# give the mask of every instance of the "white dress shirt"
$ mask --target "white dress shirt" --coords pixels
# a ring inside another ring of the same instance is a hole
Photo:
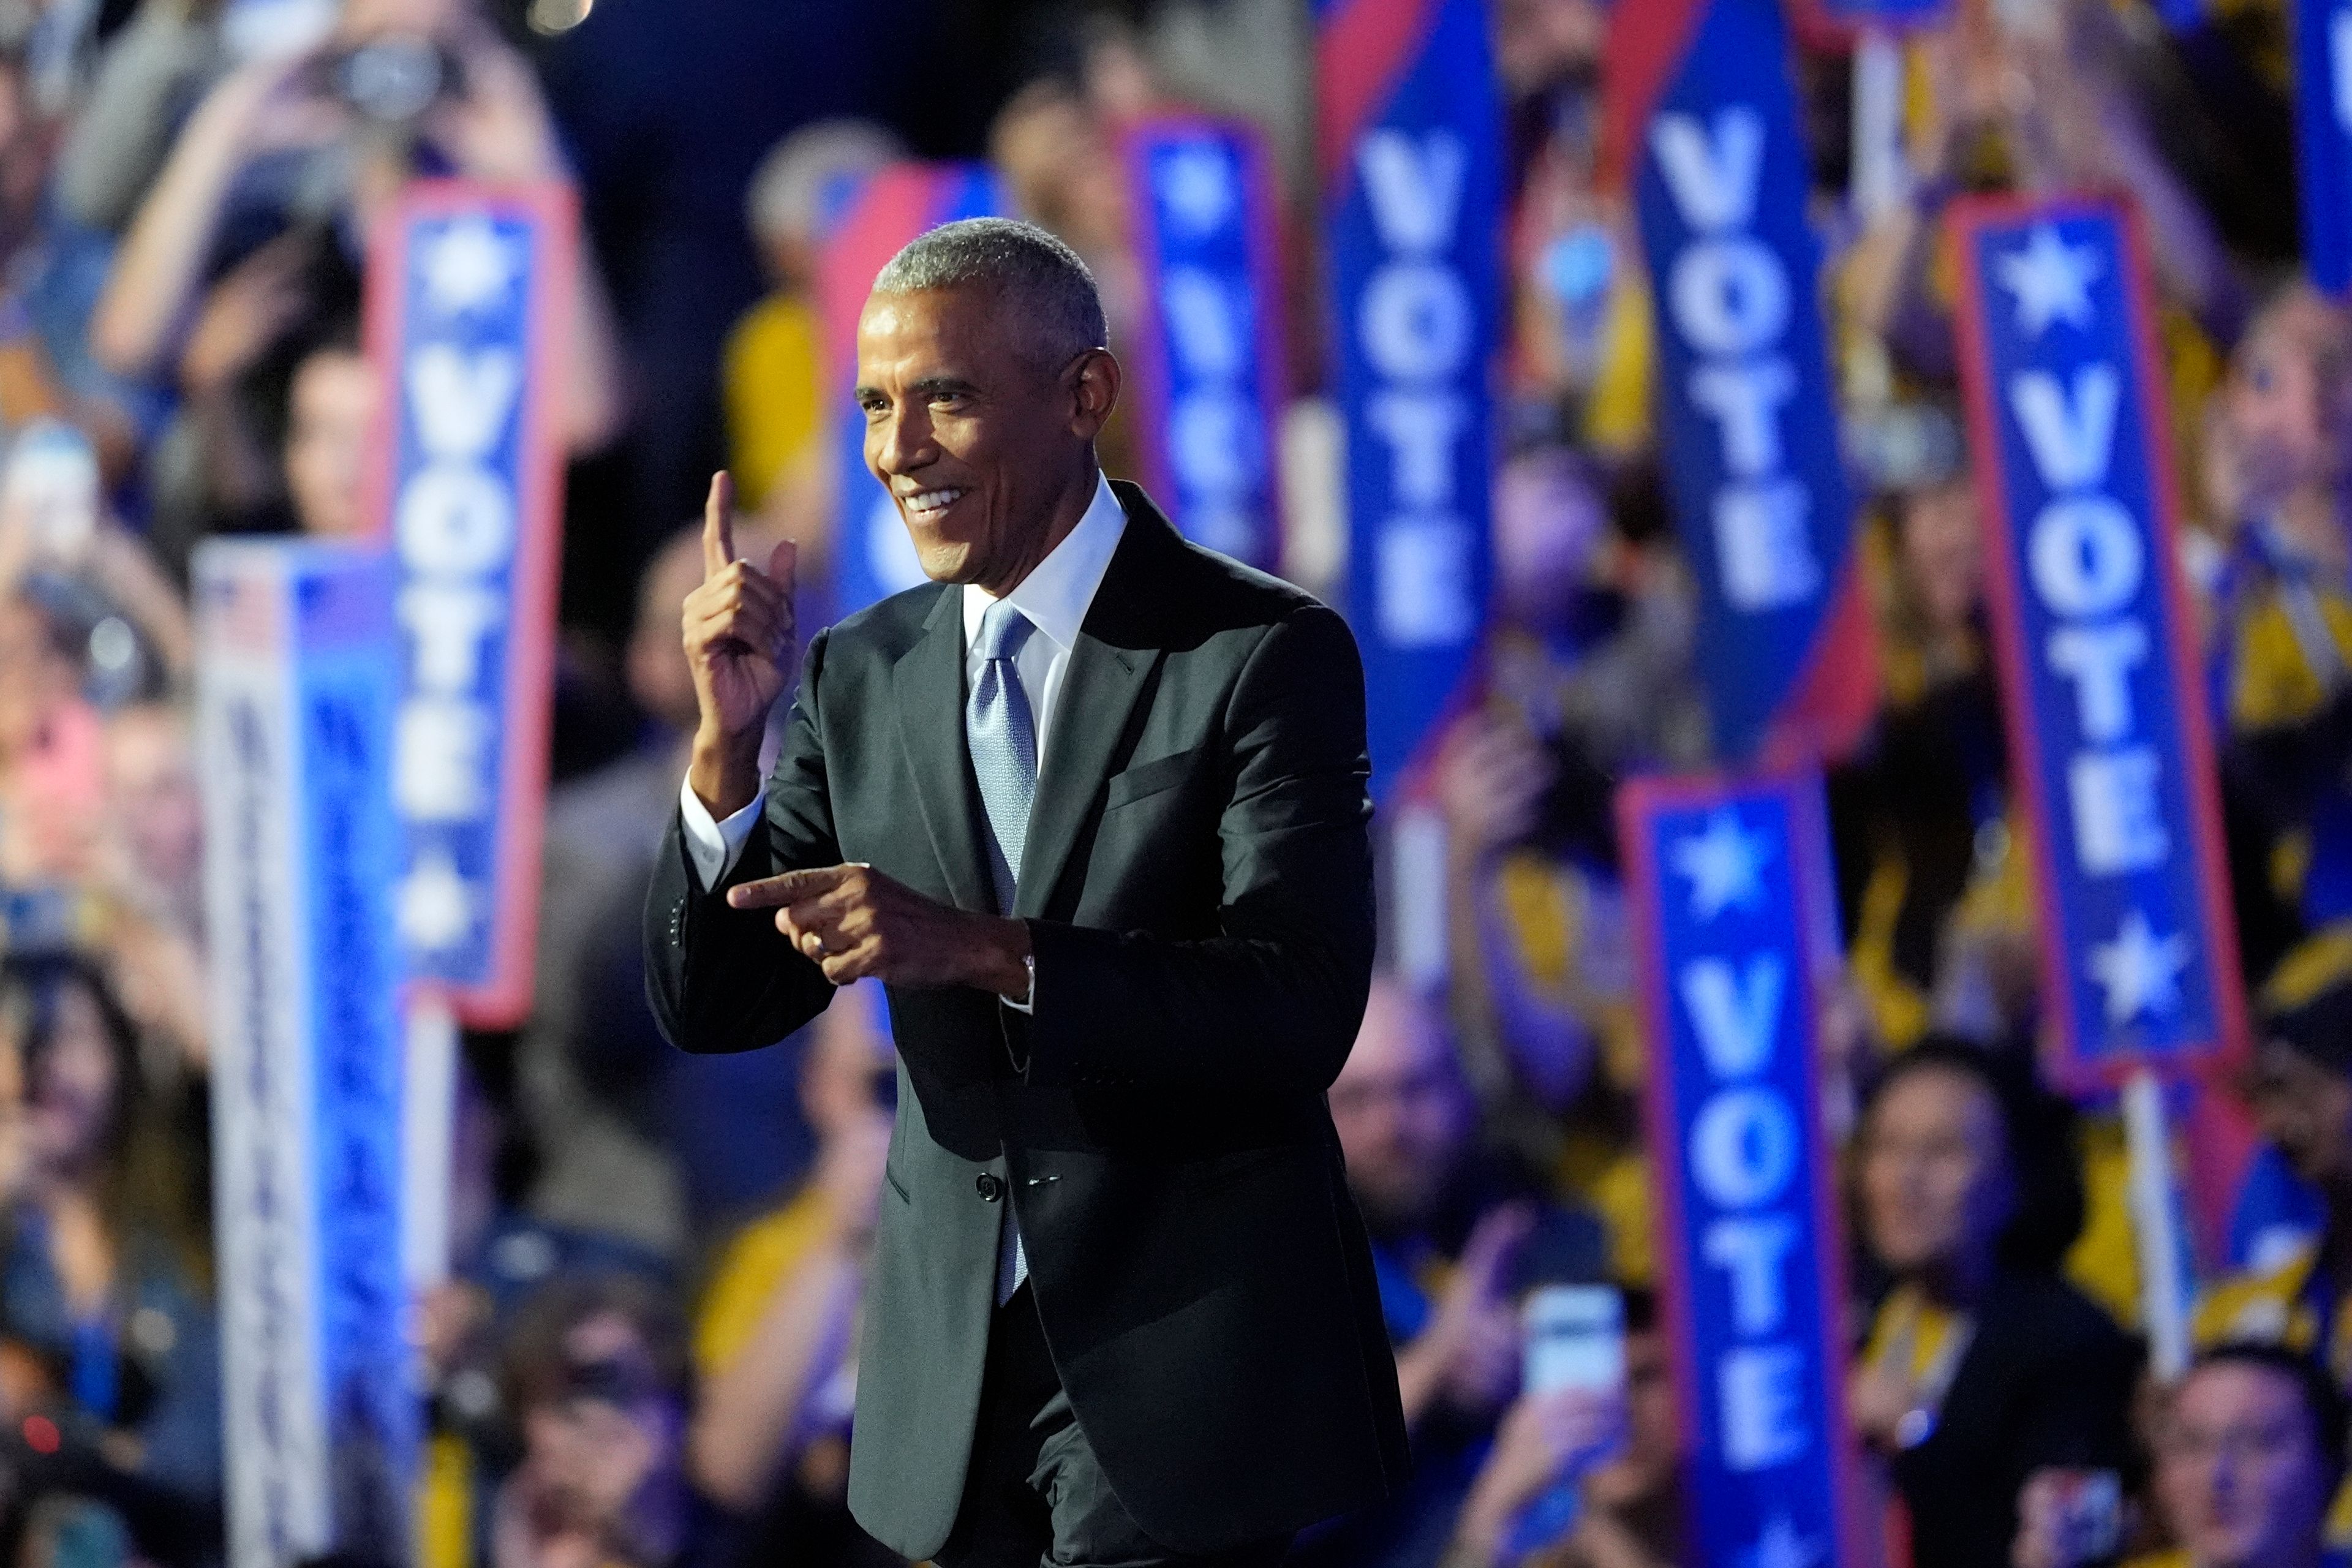
[[[1094,498],[1074,530],[1005,596],[1036,628],[1014,658],[1015,671],[1032,710],[1042,790],[1051,727],[1077,635],[1125,529],[1126,516],[1106,479],[1098,474]],[[704,889],[717,887],[731,870],[764,807],[764,786],[751,802],[722,821],[716,821],[688,783],[681,785],[680,804],[689,858]],[[981,622],[995,597],[974,584],[961,589],[967,692],[977,679],[983,662],[974,651]]]

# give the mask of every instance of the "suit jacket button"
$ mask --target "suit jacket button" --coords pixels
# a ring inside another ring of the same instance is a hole
[[[984,1202],[994,1204],[1001,1200],[1005,1185],[1001,1179],[992,1173],[983,1173],[977,1177],[976,1189]]]

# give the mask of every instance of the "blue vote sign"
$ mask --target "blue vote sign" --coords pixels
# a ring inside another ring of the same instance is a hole
[[[2030,838],[2043,945],[2045,1008],[2064,1069],[2113,1082],[2135,1068],[2179,1069],[2237,1051],[2246,1030],[2217,803],[2218,785],[2178,553],[2168,424],[2144,254],[2126,209],[2106,200],[1977,200],[1957,205],[1950,221],[1959,265],[1958,334],[1970,446],[1985,534],[1988,585],[2016,795]]]
[[[1329,286],[1333,383],[1346,430],[1346,497],[1350,542],[1346,606],[1363,656],[1374,795],[1384,804],[1465,682],[1487,609],[1492,374],[1501,318],[1498,237],[1503,204],[1502,117],[1483,0],[1317,0],[1318,142]]]
[[[376,236],[368,258],[368,350],[390,393],[380,446],[374,508],[398,568],[395,606],[404,683],[397,718],[394,796],[406,834],[394,898],[412,978],[444,988],[462,1019],[486,1028],[518,1026],[530,1010],[549,739],[562,514],[563,338],[572,300],[577,213],[569,187],[425,180],[410,184]]]
[[[1275,569],[1281,555],[1277,433],[1285,399],[1280,268],[1273,223],[1270,176],[1261,138],[1242,122],[1169,116],[1139,121],[1123,140],[1134,203],[1133,242],[1142,283],[1140,320],[1135,343],[1139,442],[1146,486],[1187,538],[1261,568]]]
[[[1694,571],[1702,621],[1696,659],[1708,696],[1717,754],[1726,764],[1847,754],[1875,713],[1874,643],[1856,551],[1817,283],[1818,243],[1806,219],[1810,169],[1789,74],[1787,33],[1774,0],[1661,0],[1618,9],[1611,41],[1611,127],[1629,159],[1643,243],[1655,285],[1661,438],[1678,532]]]
[[[2302,0],[2292,8],[2295,67],[2296,158],[2305,258],[2315,285],[2338,296],[2352,287],[2352,0]]]
[[[1685,1490],[1692,1562],[1726,1564],[1864,1562],[1843,1395],[1843,1301],[1832,1152],[1822,1129],[1814,987],[1824,811],[1818,775],[1807,773],[1727,780],[1633,779],[1619,792],[1619,830],[1633,913],[1649,1061],[1645,1096],[1659,1266],[1687,1447]]]

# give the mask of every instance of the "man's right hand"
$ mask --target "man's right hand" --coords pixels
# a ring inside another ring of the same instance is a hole
[[[730,478],[723,469],[714,476],[707,502],[703,537],[704,581],[683,602],[683,636],[700,712],[688,777],[689,785],[714,818],[723,819],[750,804],[759,792],[758,756],[768,714],[791,676],[796,647],[793,605],[795,547],[788,539],[776,544],[765,571],[736,556]]]

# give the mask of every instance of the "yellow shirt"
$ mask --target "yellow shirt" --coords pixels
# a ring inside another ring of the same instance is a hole
[[[693,1352],[698,1376],[708,1379],[720,1374],[751,1339],[776,1290],[824,1239],[829,1222],[824,1193],[812,1183],[777,1210],[747,1225],[726,1247],[707,1288],[694,1324]]]
[[[730,333],[724,353],[723,387],[731,468],[740,506],[756,510],[788,468],[805,456],[821,433],[821,412],[825,403],[817,326],[814,311],[799,297],[773,293],[744,314]]]

